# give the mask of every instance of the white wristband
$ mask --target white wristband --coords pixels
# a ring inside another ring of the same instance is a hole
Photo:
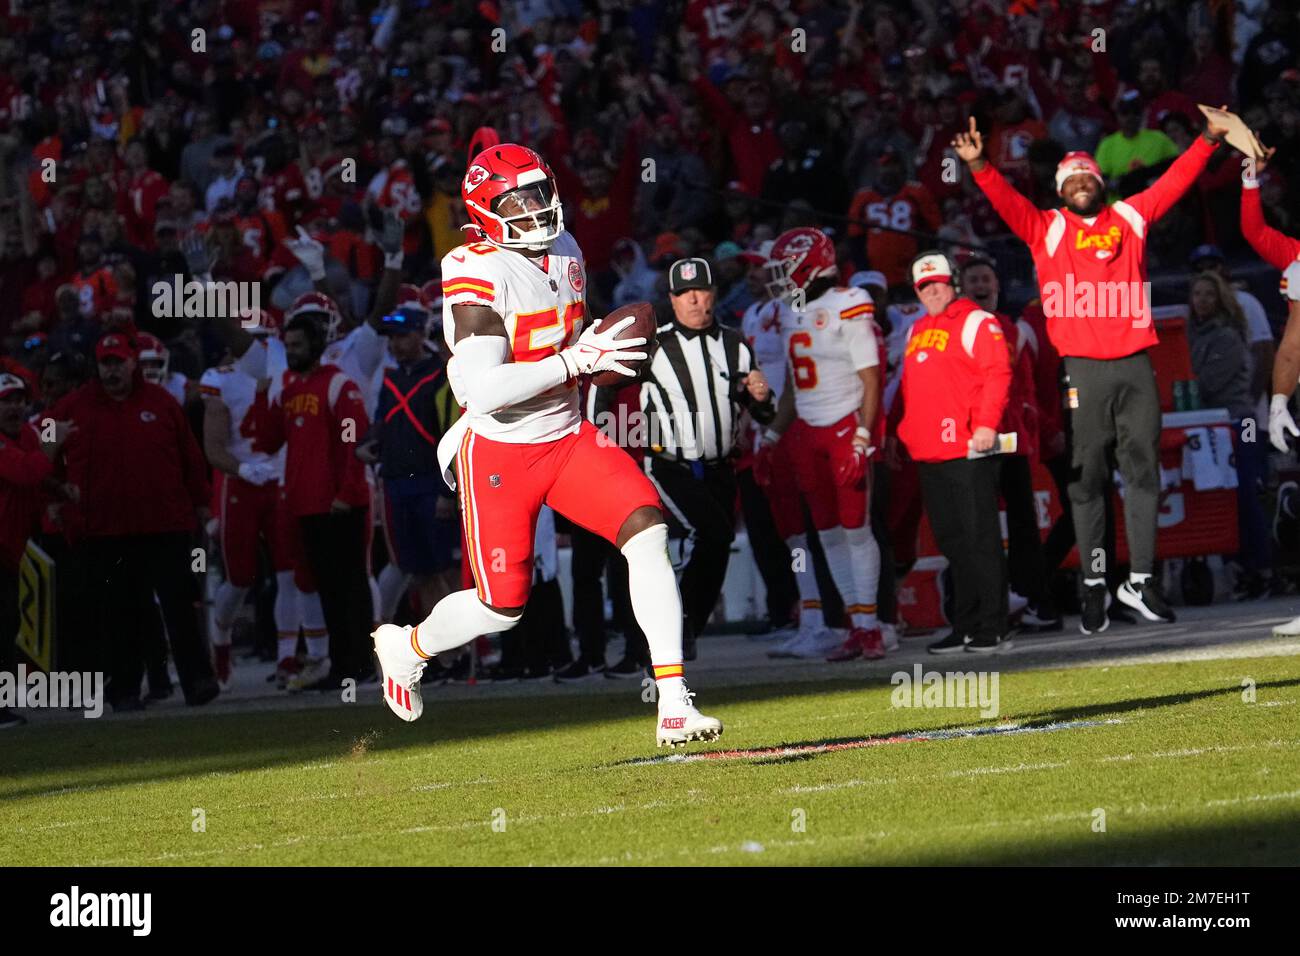
[[[313,269],[309,269],[309,277],[314,282],[318,282],[324,280],[326,277],[326,270],[323,264],[319,268]]]
[[[869,444],[870,440],[870,430],[864,427],[858,426],[855,433],[855,438],[861,439],[863,443]]]
[[[400,270],[403,264],[404,258],[404,251],[400,249],[392,253],[385,253],[384,258],[384,269]]]

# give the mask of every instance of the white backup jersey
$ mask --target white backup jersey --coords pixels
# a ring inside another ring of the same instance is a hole
[[[782,329],[794,392],[796,413],[800,419],[814,426],[829,426],[862,407],[863,385],[858,370],[879,365],[881,359],[872,299],[864,289],[836,286],[806,305],[802,312],[790,311]]]
[[[919,303],[906,303],[898,305],[890,305],[886,312],[890,325],[890,331],[886,337],[887,357],[886,385],[883,402],[887,413],[891,409],[901,381],[901,368],[912,326],[917,319],[925,313],[924,307]]]
[[[585,317],[585,264],[578,246],[568,232],[562,232],[546,255],[535,260],[488,242],[474,242],[455,248],[442,259],[443,321],[444,336],[455,366],[455,321],[451,311],[454,305],[476,305],[490,308],[503,318],[510,346],[509,362],[541,361],[576,341],[583,328]],[[479,436],[510,443],[537,443],[555,440],[578,429],[580,422],[578,391],[573,382],[549,389],[532,398],[491,414],[469,412],[467,426]],[[452,370],[448,379],[455,391],[460,377]]]
[[[186,387],[188,380],[184,374],[179,372],[172,372],[162,384],[163,386],[179,404],[184,405],[186,398]]]
[[[779,402],[785,385],[786,369],[786,347],[782,329],[790,320],[792,314],[788,305],[779,299],[751,303],[742,316],[741,328],[742,334],[752,350],[757,367],[764,372],[772,391],[774,401]]]
[[[363,323],[342,337],[327,345],[321,359],[322,363],[335,365],[360,388],[368,417],[373,421],[379,400],[384,375],[385,359],[388,355],[385,339],[368,323]]]
[[[244,373],[237,364],[206,369],[200,380],[200,391],[206,400],[220,400],[229,412],[230,426],[227,447],[232,456],[241,464],[259,462],[269,463],[274,467],[277,480],[283,480],[285,451],[282,447],[274,456],[253,449],[249,429],[249,415],[256,398],[258,379]],[[282,377],[282,373],[275,375],[273,381],[277,381]]]

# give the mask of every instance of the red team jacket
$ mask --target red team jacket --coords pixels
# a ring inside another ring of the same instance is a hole
[[[1157,335],[1153,321],[1143,321],[1141,308],[1104,308],[1117,300],[1109,291],[1121,284],[1128,290],[1140,290],[1146,278],[1145,242],[1150,226],[1171,208],[1203,171],[1216,146],[1200,136],[1150,188],[1104,208],[1090,223],[1065,207],[1041,211],[1014,189],[989,162],[973,177],[1009,228],[1029,247],[1037,269],[1050,339],[1061,355],[1101,359],[1122,358],[1156,345]],[[1080,308],[1080,294],[1091,295],[1095,304]],[[1129,304],[1141,300],[1140,295],[1127,294]]]
[[[914,461],[937,462],[966,457],[968,441],[977,427],[999,428],[1012,382],[1012,364],[1006,338],[997,319],[969,299],[957,298],[939,316],[923,315],[913,323],[902,365],[901,396],[901,420],[896,433]]]
[[[355,507],[367,506],[371,500],[363,463],[354,454],[370,427],[360,389],[336,366],[324,363],[305,375],[285,371],[282,392],[270,401],[266,392],[260,393],[250,412],[256,450],[273,453],[287,443],[284,489],[290,512],[296,516],[327,513],[336,499]]]
[[[53,462],[40,449],[39,434],[30,424],[24,423],[16,437],[0,434],[0,568],[16,573],[29,537],[39,530],[43,504],[41,482],[53,472]]]
[[[123,402],[109,397],[95,380],[64,397],[47,412],[49,418],[74,421],[76,428],[63,447],[67,481],[77,487],[80,495],[68,524],[70,536],[136,535],[195,531],[195,509],[209,505],[207,463],[180,405],[163,387],[143,381],[138,372],[134,390]]]

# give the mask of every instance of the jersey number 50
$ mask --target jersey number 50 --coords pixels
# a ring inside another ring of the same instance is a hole
[[[522,313],[517,315],[513,341],[513,353],[515,362],[535,362],[556,354],[568,341],[576,324],[585,317],[584,301],[579,300],[567,304],[562,321],[555,307],[532,313]]]
[[[789,346],[789,354],[795,387],[802,390],[811,389],[817,385],[818,379],[816,363],[811,356],[798,354],[797,348],[812,349],[812,335],[804,330],[791,335]]]

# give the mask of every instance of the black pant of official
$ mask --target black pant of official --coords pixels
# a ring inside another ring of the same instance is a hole
[[[17,571],[0,568],[0,672],[16,673],[17,652],[16,641],[20,621],[18,600],[19,580]]]
[[[301,516],[299,522],[303,547],[320,595],[323,614],[328,632],[332,679],[362,678],[373,670],[369,634],[373,624],[373,609],[366,562],[366,524],[368,509],[351,507],[347,511]]]
[[[774,628],[783,628],[792,622],[792,612],[798,598],[797,585],[793,572],[790,550],[777,532],[767,496],[754,480],[752,468],[747,468],[736,474],[743,517],[754,560],[764,583],[768,620]]]
[[[889,525],[889,500],[893,478],[893,470],[882,462],[872,465],[870,508],[870,520],[872,533],[878,545],[880,556],[880,569],[877,593],[877,614],[880,621],[891,624],[897,624],[897,587],[896,570]]]
[[[952,624],[955,632],[975,639],[996,637],[1006,634],[1008,613],[1006,561],[1003,554],[998,502],[999,463],[995,457],[917,463],[925,509],[937,544],[949,564],[954,591]]]
[[[665,507],[665,517],[672,533],[690,535],[691,551],[679,580],[685,622],[691,636],[702,634],[716,605],[724,583],[734,535],[734,520],[737,489],[735,474],[729,462],[702,466],[697,473],[691,465],[660,458],[650,458],[648,469]]]
[[[192,536],[184,532],[172,533],[89,537],[83,545],[87,570],[97,612],[95,626],[107,640],[103,651],[110,673],[109,701],[113,704],[139,696],[146,658],[150,651],[147,645],[156,617],[154,597],[160,606],[181,686],[188,702],[213,676],[207,644],[200,626],[202,595],[199,579],[193,569]]]

